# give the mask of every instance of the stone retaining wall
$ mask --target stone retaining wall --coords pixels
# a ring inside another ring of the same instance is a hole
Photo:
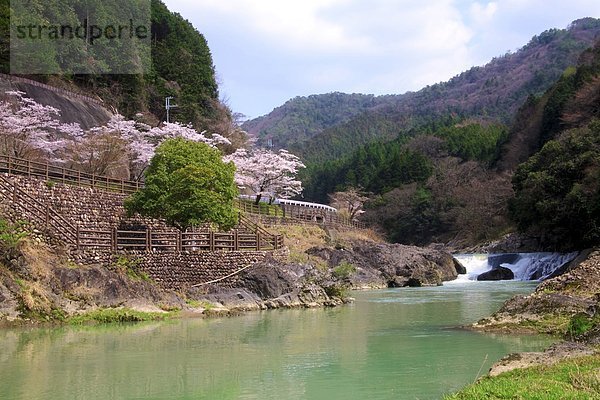
[[[46,204],[62,216],[75,227],[79,226],[86,229],[95,230],[110,230],[115,227],[128,229],[132,226],[142,226],[165,231],[170,230],[163,221],[146,218],[127,218],[125,209],[123,205],[126,195],[90,188],[58,183],[49,182],[39,178],[10,175],[5,175],[11,183],[16,184],[18,188],[40,202]]]
[[[170,289],[180,289],[222,278],[271,257],[286,259],[285,249],[275,252],[253,251],[239,252],[151,252],[131,251],[114,254],[107,251],[96,251],[71,249],[69,259],[79,265],[104,265],[110,268],[130,268],[145,273],[162,287]],[[165,225],[162,221],[144,218],[132,219],[127,218],[123,204],[125,195],[88,188],[62,184],[49,183],[41,179],[10,175],[8,179],[20,189],[41,203],[48,205],[73,225],[89,230],[109,230],[116,227],[122,229],[136,225],[166,231],[174,229]],[[8,201],[0,205],[13,220],[34,219],[26,213],[17,216]],[[217,285],[228,287],[234,287],[239,277],[233,276]]]
[[[189,253],[185,252],[171,253],[154,252],[150,253],[136,251],[116,254],[93,252],[78,252],[72,255],[72,260],[82,265],[103,264],[113,269],[122,268],[130,268],[135,271],[147,274],[151,279],[164,288],[178,290],[220,279],[270,258],[282,261],[287,258],[287,249],[274,252],[211,252]],[[221,287],[235,287],[240,278],[236,275],[215,284]]]

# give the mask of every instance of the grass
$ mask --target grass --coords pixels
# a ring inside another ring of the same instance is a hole
[[[140,259],[131,258],[127,256],[120,255],[117,260],[115,264],[118,271],[124,273],[132,280],[137,281],[152,282],[152,279],[144,272],[139,270]]]
[[[357,269],[354,265],[346,261],[342,261],[338,266],[334,268],[332,273],[334,277],[335,277],[339,279],[346,279],[356,273]]]
[[[524,399],[554,400],[577,399],[585,400],[594,399],[600,399],[600,355],[594,355],[560,362],[551,366],[539,366],[511,371],[495,377],[484,377],[476,383],[465,388],[458,393],[446,396],[444,400],[463,400]]]
[[[215,308],[214,304],[211,303],[207,301],[201,301],[193,299],[186,299],[186,304],[193,308],[202,308],[209,311]]]
[[[137,322],[152,321],[159,321],[171,318],[177,313],[172,312],[170,313],[143,312],[125,308],[109,308],[105,309],[101,309],[68,318],[68,323],[72,325],[80,325],[98,323],[102,324],[115,323]]]

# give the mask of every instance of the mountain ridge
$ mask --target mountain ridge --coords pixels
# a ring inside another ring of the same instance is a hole
[[[266,145],[265,139],[271,139],[276,147],[286,147],[299,154],[308,162],[338,158],[362,145],[375,140],[391,140],[404,131],[420,126],[430,121],[431,117],[453,114],[462,117],[488,118],[498,122],[509,123],[530,94],[542,94],[557,80],[568,66],[575,65],[580,53],[592,46],[600,34],[600,19],[584,18],[570,24],[567,29],[551,29],[537,35],[518,51],[494,58],[484,66],[472,68],[447,81],[426,87],[419,91],[396,95],[379,96],[354,94],[345,96],[370,96],[376,103],[363,108],[352,106],[348,111],[352,118],[340,118],[337,123],[321,124],[308,124],[313,130],[306,130],[306,120],[314,122],[317,118],[309,113],[318,103],[327,104],[331,95],[343,98],[337,93],[294,98],[265,116],[246,122],[242,127],[251,135],[259,138],[258,145]],[[311,103],[303,114],[300,105]]]

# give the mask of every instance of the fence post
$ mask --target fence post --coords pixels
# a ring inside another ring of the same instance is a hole
[[[209,236],[209,241],[210,251],[213,252],[215,251],[215,243],[214,232],[212,231],[210,231]]]
[[[8,166],[8,172],[10,176],[12,174],[11,167],[11,158],[12,157],[8,156],[8,162],[7,160]]]
[[[113,227],[111,231],[111,248],[114,253],[116,253],[118,249],[118,232],[117,227]]]
[[[234,251],[238,251],[239,249],[239,240],[238,233],[237,229],[235,230],[234,231]]]
[[[150,228],[148,228],[146,232],[146,251],[149,252],[152,250],[152,233]]]
[[[259,231],[257,231],[256,234],[256,240],[257,244],[256,245],[257,251],[261,251],[261,235]]]
[[[179,229],[177,232],[177,250],[178,252],[182,252],[183,245],[182,244],[183,239],[182,237],[182,233]]]
[[[77,225],[76,230],[76,248],[79,252],[80,248],[80,229],[79,225]]]

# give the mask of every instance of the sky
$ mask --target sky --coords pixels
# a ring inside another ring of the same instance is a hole
[[[400,94],[447,80],[473,66],[487,64],[492,58],[521,48],[535,35],[551,28],[566,28],[570,22],[583,17],[600,18],[600,0],[501,0],[493,1],[449,0],[163,0],[170,10],[179,13],[193,24],[207,39],[213,58],[222,99],[236,112],[242,113],[249,118],[264,115],[293,97],[336,92],[377,94]]]

